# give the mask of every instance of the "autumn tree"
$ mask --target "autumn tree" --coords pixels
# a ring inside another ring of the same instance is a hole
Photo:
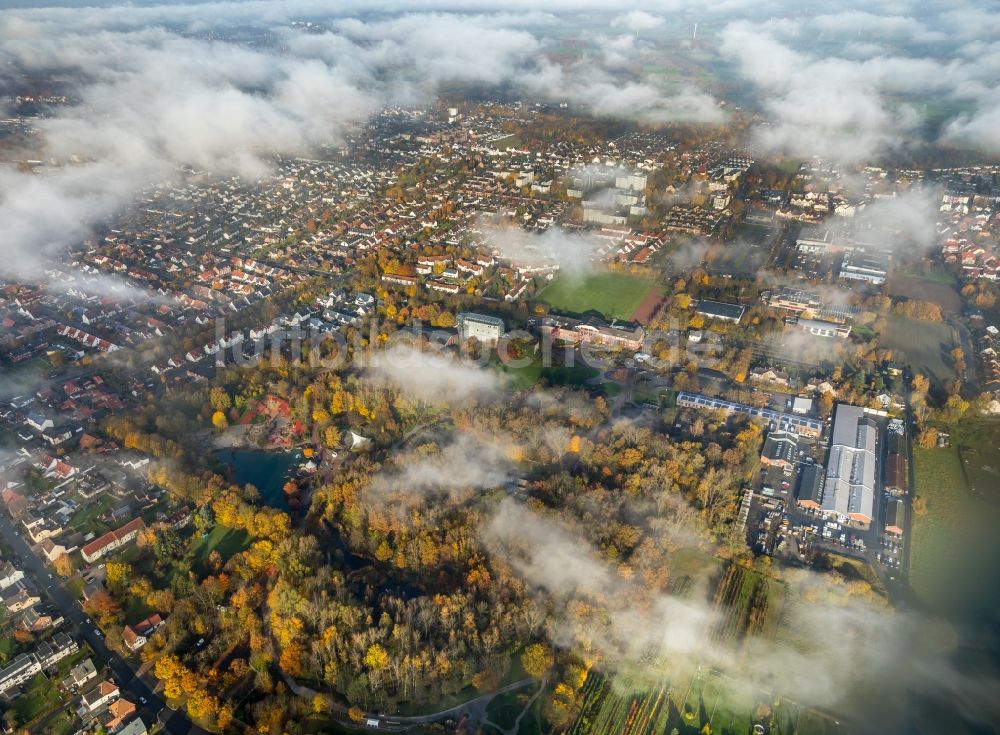
[[[554,662],[554,658],[551,650],[548,645],[541,643],[536,643],[526,647],[521,657],[521,662],[524,669],[530,676],[538,678],[542,677],[552,666]]]
[[[212,414],[212,423],[214,427],[220,430],[225,430],[228,426],[228,421],[224,412],[217,410]]]
[[[71,559],[67,554],[62,554],[54,561],[54,566],[58,574],[64,577],[72,576],[75,572],[75,569]]]

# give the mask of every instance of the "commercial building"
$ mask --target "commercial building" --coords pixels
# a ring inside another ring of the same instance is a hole
[[[631,323],[607,322],[595,317],[580,319],[558,316],[548,316],[543,319],[540,329],[543,335],[553,340],[559,340],[567,342],[595,344],[610,347],[619,347],[633,351],[641,350],[646,330],[640,325]]]
[[[867,282],[876,285],[884,284],[887,276],[888,262],[888,255],[884,253],[859,250],[855,250],[845,254],[841,267],[839,277],[844,280],[854,280]]]
[[[894,495],[900,495],[905,494],[907,485],[906,481],[905,462],[902,455],[898,453],[889,451],[886,460],[884,478],[884,486],[887,491]]]
[[[811,319],[798,318],[794,323],[798,328],[812,335],[829,338],[835,337],[845,339],[850,335],[852,326]]]
[[[873,521],[876,493],[876,453],[878,449],[880,429],[875,419],[867,415],[863,407],[840,403],[836,408],[821,508],[824,513],[844,520],[848,519],[868,523]]]
[[[696,309],[697,313],[710,318],[738,323],[742,318],[745,311],[745,307],[740,305],[715,301],[706,299],[702,299],[699,303]]]
[[[886,508],[886,515],[884,525],[886,533],[898,536],[902,536],[904,531],[905,509],[903,501],[897,498],[891,498],[887,501]]]
[[[473,338],[485,344],[496,344],[503,336],[505,332],[505,325],[503,320],[497,317],[468,312],[460,312],[456,318],[460,341],[464,342]]]
[[[740,413],[769,421],[774,428],[793,432],[800,435],[815,438],[822,436],[823,422],[819,420],[777,411],[772,409],[756,407],[716,398],[700,394],[696,394],[682,391],[677,396],[677,406],[702,410],[724,410],[727,414]]]
[[[796,493],[796,502],[800,507],[819,510],[821,506],[825,487],[825,470],[821,465],[810,464],[803,469],[799,476],[799,482]]]
[[[775,466],[784,469],[791,470],[795,463],[798,450],[798,435],[792,432],[784,430],[775,430],[768,434],[761,451],[761,463],[766,466]]]

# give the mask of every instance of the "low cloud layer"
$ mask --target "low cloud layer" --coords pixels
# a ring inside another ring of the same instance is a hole
[[[571,232],[558,227],[552,227],[541,233],[530,232],[516,225],[498,225],[486,224],[481,227],[487,245],[492,248],[503,258],[517,265],[536,266],[557,264],[562,272],[578,276],[592,269],[602,242],[589,232]]]
[[[442,83],[509,84],[537,97],[568,102],[596,115],[660,121],[676,119],[710,121],[721,119],[713,98],[695,89],[665,90],[643,78],[616,79],[597,53],[564,66],[546,58],[546,34],[555,18],[538,12],[476,14],[439,12],[413,5],[415,11],[372,20],[304,1],[285,4],[250,2],[118,8],[57,8],[9,13],[0,21],[0,62],[6,87],[15,85],[21,73],[72,79],[74,104],[56,108],[40,122],[43,159],[56,165],[43,173],[28,174],[11,169],[0,174],[0,219],[8,224],[0,273],[24,278],[35,275],[46,258],[83,238],[92,226],[127,205],[135,191],[150,182],[169,181],[183,164],[216,174],[236,173],[255,178],[266,171],[270,153],[305,154],[341,142],[346,129],[389,104],[431,103]],[[253,45],[225,38],[244,23],[261,26]],[[287,25],[298,17],[326,18],[309,32]]]
[[[682,681],[697,668],[718,667],[729,687],[755,692],[768,691],[803,704],[843,712],[851,732],[897,732],[910,714],[910,695],[933,696],[961,703],[963,716],[980,724],[997,721],[1000,690],[997,680],[973,678],[956,670],[950,659],[955,640],[947,625],[910,613],[890,610],[864,596],[854,596],[844,586],[832,586],[830,578],[804,571],[786,574],[790,600],[784,608],[782,627],[791,634],[773,640],[764,636],[727,643],[717,633],[721,612],[707,601],[708,579],[695,580],[696,590],[682,597],[651,590],[639,582],[623,577],[574,532],[510,499],[503,501],[483,535],[487,547],[515,570],[550,613],[550,635],[561,644],[580,650],[606,668],[626,667],[633,679],[645,669],[651,682]]]
[[[850,164],[869,161],[898,147],[921,130],[928,101],[954,111],[941,133],[945,143],[979,147],[991,153],[1000,152],[1000,139],[997,135],[998,51],[987,29],[1000,25],[1000,13],[983,7],[945,8],[901,2],[889,13],[874,13],[868,8],[845,8],[839,12],[797,17],[775,15],[765,22],[753,19],[737,20],[727,24],[720,34],[720,52],[736,64],[738,74],[755,86],[768,121],[755,129],[755,143],[765,151],[806,157],[816,155]],[[978,30],[968,20],[975,18],[984,25]]]
[[[501,387],[496,372],[468,363],[452,353],[435,353],[422,350],[414,346],[400,344],[372,355],[368,364],[369,374],[377,380],[384,380],[418,400],[436,404],[460,404],[471,400],[495,395]]]

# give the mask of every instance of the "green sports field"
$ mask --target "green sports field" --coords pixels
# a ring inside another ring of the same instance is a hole
[[[557,310],[575,313],[596,311],[608,318],[629,319],[655,285],[654,279],[632,274],[606,271],[580,277],[561,275],[539,293],[538,300]]]

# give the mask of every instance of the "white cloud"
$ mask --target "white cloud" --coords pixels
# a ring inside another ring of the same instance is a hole
[[[650,13],[643,10],[634,10],[616,17],[612,22],[612,26],[617,27],[622,27],[632,31],[640,31],[649,30],[663,26],[666,22],[664,18]]]

